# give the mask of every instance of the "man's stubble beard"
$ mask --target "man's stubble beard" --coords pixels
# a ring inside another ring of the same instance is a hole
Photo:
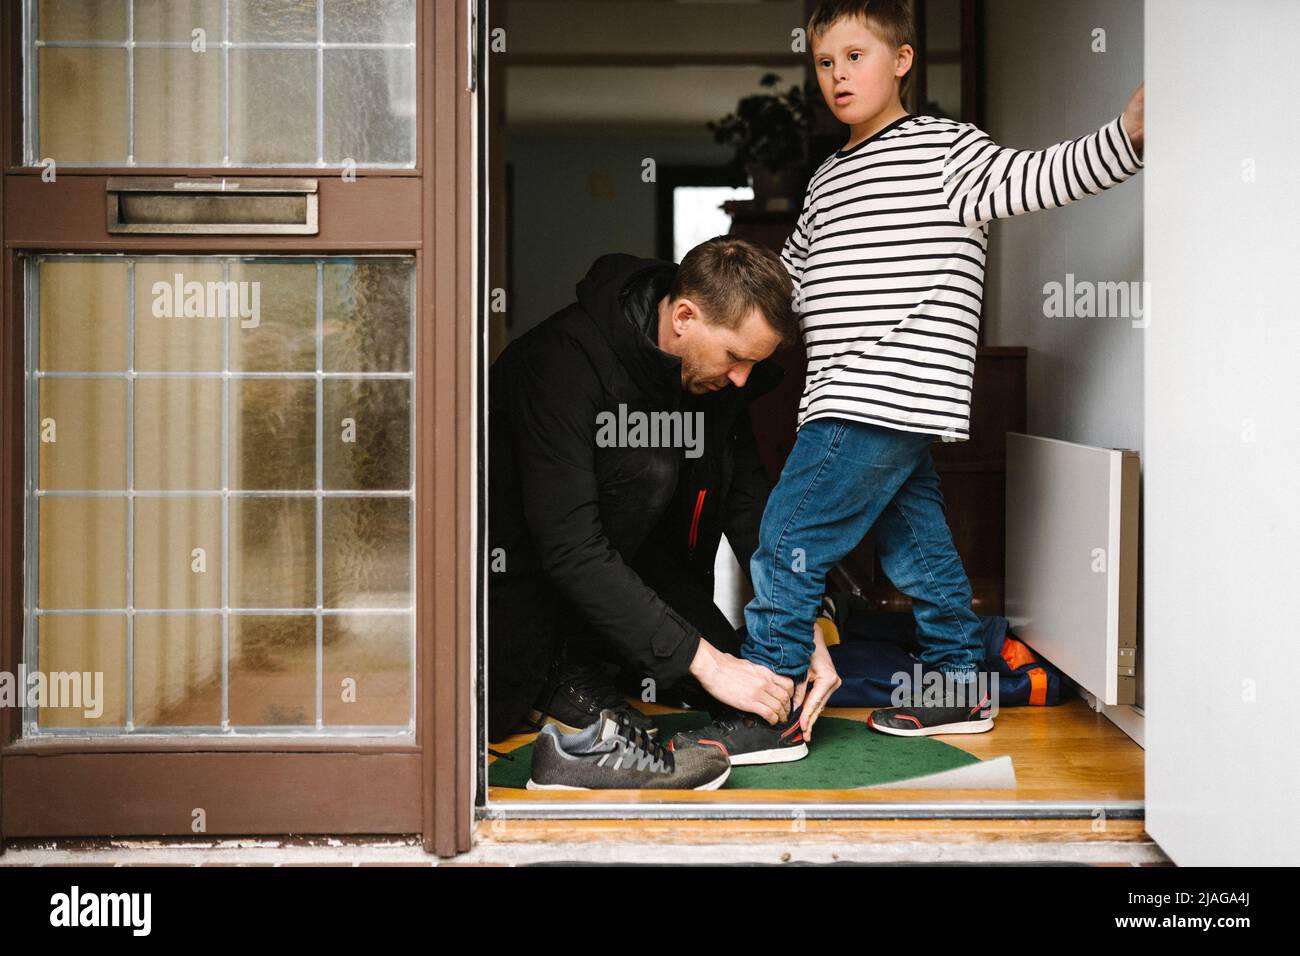
[[[684,390],[696,394],[700,394],[707,391],[699,379],[699,367],[690,356],[682,356],[682,377]]]

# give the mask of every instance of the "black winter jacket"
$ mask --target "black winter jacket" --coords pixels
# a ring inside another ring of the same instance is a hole
[[[781,381],[782,369],[771,361],[756,363],[745,385],[698,396],[682,391],[680,359],[657,348],[657,304],[669,288],[676,266],[657,260],[614,254],[599,257],[577,287],[577,299],[510,345],[489,372],[489,656],[489,739],[500,740],[527,711],[539,691],[558,643],[575,629],[587,628],[606,641],[628,665],[666,689],[687,673],[701,637],[697,629],[659,596],[631,567],[643,549],[689,568],[712,594],[712,567],[724,531],[745,570],[757,544],[759,527],[770,484],[758,457],[748,413],[749,402]],[[702,411],[704,426],[702,455],[688,459],[681,448],[597,447],[598,414],[618,411],[621,404],[629,411]]]

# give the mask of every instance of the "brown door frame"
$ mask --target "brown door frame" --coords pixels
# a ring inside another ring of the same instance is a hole
[[[424,760],[422,818],[425,849],[445,857],[470,849],[473,818],[474,692],[474,531],[471,523],[477,486],[474,467],[474,368],[479,361],[477,305],[473,277],[478,238],[474,226],[476,197],[473,182],[475,93],[469,89],[469,77],[481,75],[481,56],[472,61],[468,41],[472,27],[481,51],[484,16],[471,23],[469,4],[460,0],[436,0],[418,5],[435,13],[424,17],[421,35],[429,75],[421,86],[436,121],[425,121],[422,130],[423,153],[432,165],[432,201],[425,200],[424,255],[421,277],[426,316],[436,317],[417,349],[417,420],[433,424],[422,428],[417,461],[418,486],[426,494],[417,500],[417,541],[418,595],[439,595],[439,600],[417,600],[419,659],[417,705]]]
[[[71,738],[21,741],[19,712],[0,708],[0,853],[5,837],[191,835],[191,809],[205,808],[209,835],[308,833],[352,834],[419,833],[426,851],[447,856],[469,849],[472,818],[472,621],[473,372],[476,359],[472,172],[474,95],[468,90],[470,14],[465,0],[421,0],[417,5],[417,102],[419,149],[415,170],[359,172],[353,184],[317,169],[221,169],[229,176],[306,176],[320,179],[320,233],[315,236],[273,240],[259,238],[110,236],[105,229],[103,194],[108,176],[176,175],[178,170],[58,168],[56,184],[42,184],[39,168],[21,167],[21,7],[6,3],[0,11],[0,245],[4,286],[0,350],[0,435],[5,453],[0,460],[0,669],[16,674],[22,646],[24,380],[22,254],[59,251],[203,254],[246,252],[333,254],[399,252],[416,255],[419,295],[414,370],[416,374],[416,732],[414,744],[381,739]]]

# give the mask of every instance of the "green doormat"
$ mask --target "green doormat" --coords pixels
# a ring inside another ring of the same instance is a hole
[[[830,790],[856,788],[899,781],[978,763],[980,758],[933,738],[888,736],[872,730],[860,721],[823,716],[815,724],[813,740],[807,757],[794,762],[733,768],[722,789]],[[489,767],[489,786],[524,789],[529,778],[533,746],[529,744],[510,752],[511,759],[496,759]],[[710,715],[701,711],[658,715],[653,718],[665,743],[676,733],[706,724]]]

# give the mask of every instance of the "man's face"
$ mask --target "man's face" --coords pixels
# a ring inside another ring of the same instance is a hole
[[[911,65],[912,49],[906,45],[896,50],[890,47],[859,17],[842,17],[826,29],[814,42],[813,60],[821,92],[831,111],[840,122],[850,126],[859,125],[891,108],[896,95],[896,79]]]
[[[755,307],[735,330],[709,322],[691,299],[682,298],[666,304],[668,322],[660,321],[660,348],[682,358],[682,388],[697,395],[717,391],[731,385],[743,387],[755,363],[771,356],[780,344],[780,336]]]

